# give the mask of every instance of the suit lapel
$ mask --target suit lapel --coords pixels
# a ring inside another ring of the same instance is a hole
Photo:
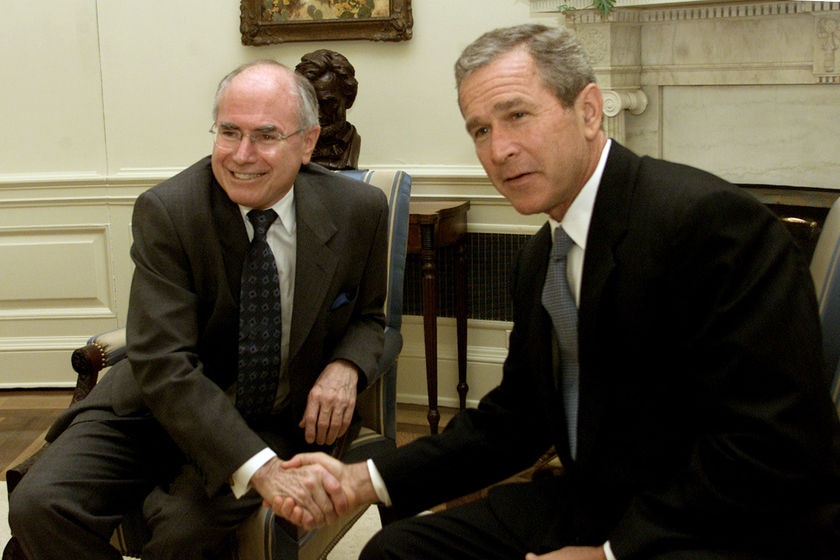
[[[295,183],[295,206],[297,226],[297,249],[294,300],[294,312],[290,337],[289,360],[293,360],[312,328],[319,314],[324,308],[324,300],[337,268],[338,258],[326,244],[339,231],[329,212],[322,202],[322,197],[330,196],[312,176],[302,170]]]
[[[249,243],[248,235],[238,205],[230,200],[215,178],[211,180],[211,194],[212,214],[221,247],[225,270],[231,292],[232,302],[238,302],[241,282],[241,271]]]
[[[295,182],[295,206],[297,229],[297,251],[292,325],[290,336],[289,361],[293,359],[305,340],[323,306],[323,302],[337,267],[338,259],[327,244],[338,230],[321,198],[329,195],[312,176],[302,169]],[[227,197],[220,185],[213,178],[213,217],[219,232],[228,232],[219,234],[225,266],[225,271],[234,301],[238,301],[241,279],[241,270],[249,242],[247,232],[238,206]]]
[[[597,438],[606,403],[607,380],[597,373],[597,352],[602,351],[599,319],[601,315],[600,304],[605,286],[615,267],[614,255],[616,247],[626,233],[639,161],[638,157],[613,140],[596,198],[587,238],[579,316],[579,348],[581,375],[578,427],[579,431],[577,461],[586,461]]]

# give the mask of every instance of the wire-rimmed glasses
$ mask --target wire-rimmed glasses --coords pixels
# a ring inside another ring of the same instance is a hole
[[[273,128],[268,128],[250,133],[245,133],[239,128],[215,124],[210,128],[209,132],[214,135],[214,141],[217,146],[224,149],[233,150],[237,150],[244,136],[247,136],[252,144],[257,150],[266,152],[274,150],[281,144],[289,138],[303,131],[302,127],[288,134],[283,134]]]

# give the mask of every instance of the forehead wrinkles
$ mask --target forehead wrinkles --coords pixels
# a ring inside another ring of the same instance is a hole
[[[488,65],[478,69],[464,79],[462,83],[459,99],[463,115],[467,119],[495,109],[501,103],[505,103],[517,97],[521,102],[532,97],[534,88],[542,85],[538,77],[537,70],[529,54],[517,50],[503,55]]]
[[[533,86],[521,76],[506,76],[496,75],[483,80],[477,80],[472,84],[464,84],[469,86],[463,90],[462,99],[462,113],[468,129],[479,124],[485,124],[495,116],[502,115],[511,111],[512,109],[530,107],[534,105]]]
[[[479,113],[473,114],[469,113],[465,115],[465,125],[468,130],[485,125],[496,116],[503,116],[517,109],[528,107],[531,105],[526,99],[520,96],[515,96],[505,99],[501,99],[492,104],[486,109],[482,109]]]

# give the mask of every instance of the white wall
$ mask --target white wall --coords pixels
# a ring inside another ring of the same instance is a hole
[[[47,3],[3,1],[0,23],[0,75],[4,76],[1,98],[4,123],[14,134],[0,137],[0,175],[49,173],[109,177],[168,172],[187,165],[210,150],[210,106],[217,81],[240,62],[271,56],[293,67],[303,54],[320,47],[341,51],[355,67],[360,85],[358,99],[348,116],[363,137],[360,165],[476,166],[476,161],[456,107],[452,66],[460,50],[477,35],[490,28],[530,20],[528,0],[414,0],[414,37],[406,42],[324,41],[257,47],[241,46],[239,30],[239,1],[211,2],[196,0],[145,0],[139,3],[116,0],[57,0]]]
[[[471,198],[470,231],[531,231],[543,218],[521,220],[487,183],[475,157],[457,108],[452,67],[462,48],[486,29],[530,21],[529,0],[413,0],[413,39],[404,42],[326,41],[250,47],[240,44],[238,1],[162,0],[56,0],[46,3],[0,1],[0,112],[7,134],[0,134],[0,306],[0,387],[69,385],[76,379],[69,367],[69,353],[91,334],[124,324],[132,265],[129,258],[131,208],[135,195],[209,153],[212,97],[219,78],[242,62],[270,56],[293,67],[303,54],[322,47],[344,53],[355,67],[360,85],[357,101],[347,115],[362,135],[360,167],[402,167],[415,175],[414,198]],[[470,398],[477,398],[497,383],[504,354],[507,324],[470,322]],[[400,364],[400,401],[419,402],[426,400],[421,319],[407,317],[404,324],[406,342]],[[440,320],[440,404],[455,403],[455,338],[450,320]],[[557,14],[538,18],[552,25],[560,22]]]
[[[545,217],[520,217],[497,195],[478,165],[457,108],[451,67],[463,47],[486,29],[534,20],[557,26],[562,20],[557,14],[531,15],[529,0],[413,0],[414,37],[408,42],[326,41],[245,48],[239,40],[239,0],[143,0],[53,0],[47,3],[0,0],[0,115],[5,128],[0,145],[0,387],[72,384],[68,353],[92,333],[124,324],[128,300],[131,209],[135,195],[210,152],[211,100],[219,78],[242,62],[271,56],[293,67],[303,54],[322,47],[343,52],[356,67],[360,94],[348,117],[362,134],[360,167],[401,167],[415,176],[412,198],[470,199],[469,232],[532,233]],[[840,105],[834,101],[839,80],[809,86],[822,55],[816,22],[838,20],[837,2],[812,14],[802,3],[764,2],[768,15],[668,8],[647,17],[626,11],[612,28],[593,18],[587,35],[594,52],[610,52],[608,40],[648,21],[639,41],[642,70],[627,62],[627,42],[616,42],[615,70],[604,60],[595,64],[604,84],[628,73],[639,73],[649,102],[645,113],[626,116],[626,144],[637,151],[698,165],[736,182],[773,182],[840,189],[837,169],[840,135],[832,133]],[[506,350],[507,323],[470,320],[468,359],[469,399],[478,398],[497,382]],[[419,317],[406,317],[402,328],[407,340],[401,355],[398,398],[406,403],[425,401],[423,331]],[[439,320],[440,404],[456,403],[454,322]],[[698,53],[721,53],[722,70],[694,60]],[[740,75],[740,79],[710,87],[712,77]],[[746,38],[760,49],[750,54],[743,47]],[[755,89],[759,75],[766,89]]]

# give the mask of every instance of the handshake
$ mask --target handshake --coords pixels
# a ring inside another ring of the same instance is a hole
[[[251,485],[263,497],[263,504],[273,510],[275,514],[297,525],[309,530],[327,525],[359,505],[379,502],[366,462],[346,464],[324,453],[300,453],[287,462],[275,457],[258,469],[251,478]]]

